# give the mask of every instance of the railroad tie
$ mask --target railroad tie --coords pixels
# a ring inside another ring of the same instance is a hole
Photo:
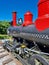
[[[3,47],[0,47],[0,49],[3,49]]]
[[[0,53],[5,52],[5,50],[1,50],[3,51],[0,51]]]
[[[10,54],[2,54],[4,55],[0,55],[0,59],[8,55]]]
[[[14,60],[11,58],[10,58],[4,61],[3,62],[2,64],[4,65],[9,63]]]
[[[1,49],[0,47],[1,50],[0,51],[5,50],[3,48]]]

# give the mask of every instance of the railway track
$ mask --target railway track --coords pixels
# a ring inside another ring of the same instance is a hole
[[[12,56],[11,53],[10,53],[7,51],[0,45],[0,65],[22,65],[19,61]]]

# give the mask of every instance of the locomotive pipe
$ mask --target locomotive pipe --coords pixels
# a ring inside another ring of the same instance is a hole
[[[12,25],[13,27],[16,26],[16,12],[12,12],[13,18]]]

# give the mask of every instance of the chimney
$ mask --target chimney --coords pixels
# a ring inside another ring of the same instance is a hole
[[[43,31],[48,28],[49,28],[49,0],[39,0],[38,5],[38,17],[35,22],[36,27],[38,31]]]
[[[38,7],[38,17],[46,14],[49,14],[49,0],[39,0]]]
[[[16,12],[12,12],[13,19],[12,23],[12,27],[13,25],[15,28],[16,24]]]

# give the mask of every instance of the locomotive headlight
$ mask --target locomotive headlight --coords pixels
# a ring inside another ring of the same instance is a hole
[[[20,26],[23,22],[22,18],[19,18],[18,20],[18,24],[20,24]]]

